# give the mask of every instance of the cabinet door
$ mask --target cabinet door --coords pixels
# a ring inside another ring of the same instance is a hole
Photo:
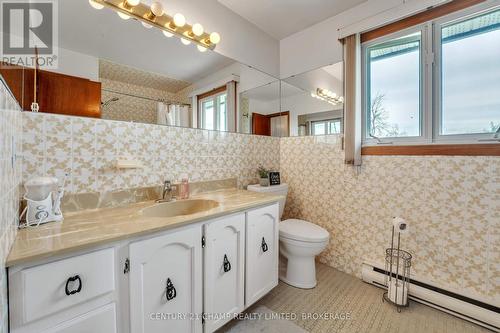
[[[213,221],[205,225],[205,234],[206,244],[204,252],[204,296],[204,310],[207,315],[205,322],[205,333],[212,332],[219,328],[232,319],[232,314],[242,312],[244,308],[244,262],[245,250],[244,246],[245,240],[245,213],[222,218]]]
[[[177,332],[181,333],[196,332],[201,332],[202,296],[202,283],[201,226],[197,226],[130,244],[130,310],[131,332],[136,333]]]
[[[248,307],[266,294],[278,284],[278,253],[279,231],[278,227],[279,217],[279,207],[277,203],[272,205],[250,211],[247,213],[246,230],[246,267],[245,290],[245,306]]]

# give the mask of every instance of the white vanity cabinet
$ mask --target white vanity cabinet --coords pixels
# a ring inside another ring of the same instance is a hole
[[[110,332],[116,332],[116,314],[114,305],[115,283],[115,251],[112,247],[34,266],[9,269],[9,296],[10,318],[10,331],[14,333],[33,332],[81,332],[76,327],[89,326],[81,322],[95,322],[108,323],[103,326],[108,327]],[[98,309],[107,304],[110,308],[94,314],[90,311]]]
[[[225,217],[211,221],[204,226],[204,300],[205,324],[205,332],[212,332],[219,328],[232,319],[230,315],[242,312],[244,308],[245,230],[245,212],[231,216]]]
[[[246,265],[245,288],[245,307],[248,307],[266,294],[278,284],[278,268],[279,246],[279,206],[276,204],[247,212],[246,231]]]
[[[66,322],[44,331],[42,333],[87,333],[96,332],[117,333],[116,311],[114,302],[106,306],[97,309]]]
[[[180,231],[174,230],[170,233],[130,244],[130,278],[129,282],[130,290],[130,322],[131,332],[138,333],[183,332],[187,333],[202,332],[202,326],[201,318],[202,312],[202,229],[200,224]]]
[[[96,332],[117,333],[150,333],[163,332],[190,333],[212,333],[232,319],[232,315],[242,312],[278,284],[278,223],[279,213],[278,202],[265,206],[246,210],[172,229],[100,246],[91,250],[83,250],[76,253],[56,256],[50,259],[9,267],[9,309],[10,333],[92,333]]]

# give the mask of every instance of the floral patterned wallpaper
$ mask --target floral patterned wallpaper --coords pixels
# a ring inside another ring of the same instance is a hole
[[[130,121],[142,123],[157,124],[157,107],[158,103],[156,100],[163,100],[173,102],[190,104],[190,100],[184,92],[188,90],[186,88],[177,93],[156,89],[145,86],[127,83],[101,78],[102,86],[102,94],[101,98],[103,102],[109,101],[113,98],[118,98],[118,100],[102,107],[102,112],[101,117],[104,119],[113,120]],[[132,96],[146,97],[150,99],[141,98]]]
[[[222,132],[85,118],[63,116],[50,114],[23,112],[24,139],[23,180],[42,175],[55,176],[62,179],[68,173],[67,189],[70,193],[103,192],[138,187],[144,187],[161,185],[164,179],[179,180],[185,175],[192,181],[204,181],[237,178],[239,186],[243,187],[252,182],[257,182],[256,171],[259,164],[275,170],[279,170],[279,138],[245,135]],[[144,167],[140,169],[118,170],[113,166],[118,158],[138,159]]]
[[[0,76],[0,333],[8,333],[7,283],[7,276],[5,266],[5,262],[16,234],[18,222],[19,206],[19,186],[21,182],[21,160],[15,157],[21,153],[21,109],[17,102],[12,96]]]
[[[191,101],[187,94],[192,91],[193,85],[189,82],[175,79],[162,75],[141,70],[127,66],[100,59],[99,62],[99,75],[102,86],[102,94],[101,98],[103,102],[109,101],[113,98],[119,98],[119,101],[111,102],[102,108],[102,118],[110,120],[132,121],[136,122],[153,124],[157,123],[157,100],[163,100],[171,102],[190,104]],[[146,97],[148,99],[135,97],[134,96]]]
[[[255,170],[259,164],[281,171],[283,181],[288,183],[290,187],[284,218],[301,218],[322,226],[332,234],[330,244],[320,257],[322,262],[343,271],[360,277],[361,263],[366,262],[382,265],[384,249],[389,246],[392,216],[399,216],[407,220],[410,226],[410,233],[403,237],[402,245],[414,255],[412,274],[420,280],[494,304],[500,305],[500,157],[416,156],[365,156],[361,167],[345,166],[340,136],[275,138],[207,131],[43,114],[23,113],[24,148],[23,179],[36,175],[54,175],[60,177],[69,172],[68,190],[73,193],[114,190],[127,188],[157,185],[167,178],[176,180],[186,174],[194,181],[237,178],[239,187],[256,182]],[[118,171],[112,166],[117,157],[129,157],[138,159],[143,163],[144,169]]]
[[[290,190],[285,211],[285,218],[299,218],[307,220],[326,228],[331,234],[330,244],[320,257],[321,262],[360,277],[362,262],[377,263],[384,267],[384,249],[390,245],[391,229],[391,218],[396,215],[406,219],[410,227],[410,233],[403,238],[401,245],[413,254],[412,274],[420,279],[449,290],[462,293],[500,306],[500,157],[408,156],[364,156],[362,167],[356,168],[345,164],[340,137],[334,136],[281,138],[280,147],[280,167],[283,180],[289,184]]]

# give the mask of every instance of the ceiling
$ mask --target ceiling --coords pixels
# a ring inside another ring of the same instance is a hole
[[[293,76],[285,79],[284,82],[295,86],[306,92],[310,93],[315,92],[317,88],[327,89],[339,95],[343,95],[343,82],[342,78],[343,68],[343,62],[340,63],[320,68],[298,75]]]
[[[343,78],[344,72],[343,74],[344,68],[344,63],[342,62],[340,62],[329,66],[323,67],[323,71],[324,70],[338,80],[342,82],[343,82],[344,79]]]
[[[326,19],[330,17],[341,13],[366,1],[367,0],[217,0],[223,5],[252,23],[276,39],[280,40]]]
[[[275,81],[265,85],[248,90],[243,93],[243,97],[256,100],[265,101],[265,102],[274,101],[278,100],[280,96],[280,88],[281,90],[281,97],[283,98],[303,93],[303,90],[294,86],[287,84],[283,81]]]
[[[132,67],[118,64],[105,60],[99,60],[99,77],[102,79],[106,79],[150,88],[169,92],[176,93],[185,88],[191,85],[191,83],[184,81],[174,79],[155,73],[145,71]]]
[[[59,1],[59,46],[67,49],[136,68],[145,71],[155,73],[178,80],[193,82],[233,63],[233,60],[211,51],[200,53],[194,45],[186,46],[182,45],[179,38],[166,38],[158,29],[146,29],[140,23],[131,20],[125,21],[119,18],[116,13],[109,9],[95,10],[89,5],[88,0]]]

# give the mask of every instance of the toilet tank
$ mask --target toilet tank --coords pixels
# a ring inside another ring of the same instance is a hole
[[[284,208],[285,208],[286,198],[288,191],[288,186],[287,184],[283,184],[264,187],[265,186],[255,185],[248,185],[247,190],[256,192],[267,193],[275,195],[281,195],[285,197],[281,200],[279,200],[280,215],[280,219],[283,214]]]

